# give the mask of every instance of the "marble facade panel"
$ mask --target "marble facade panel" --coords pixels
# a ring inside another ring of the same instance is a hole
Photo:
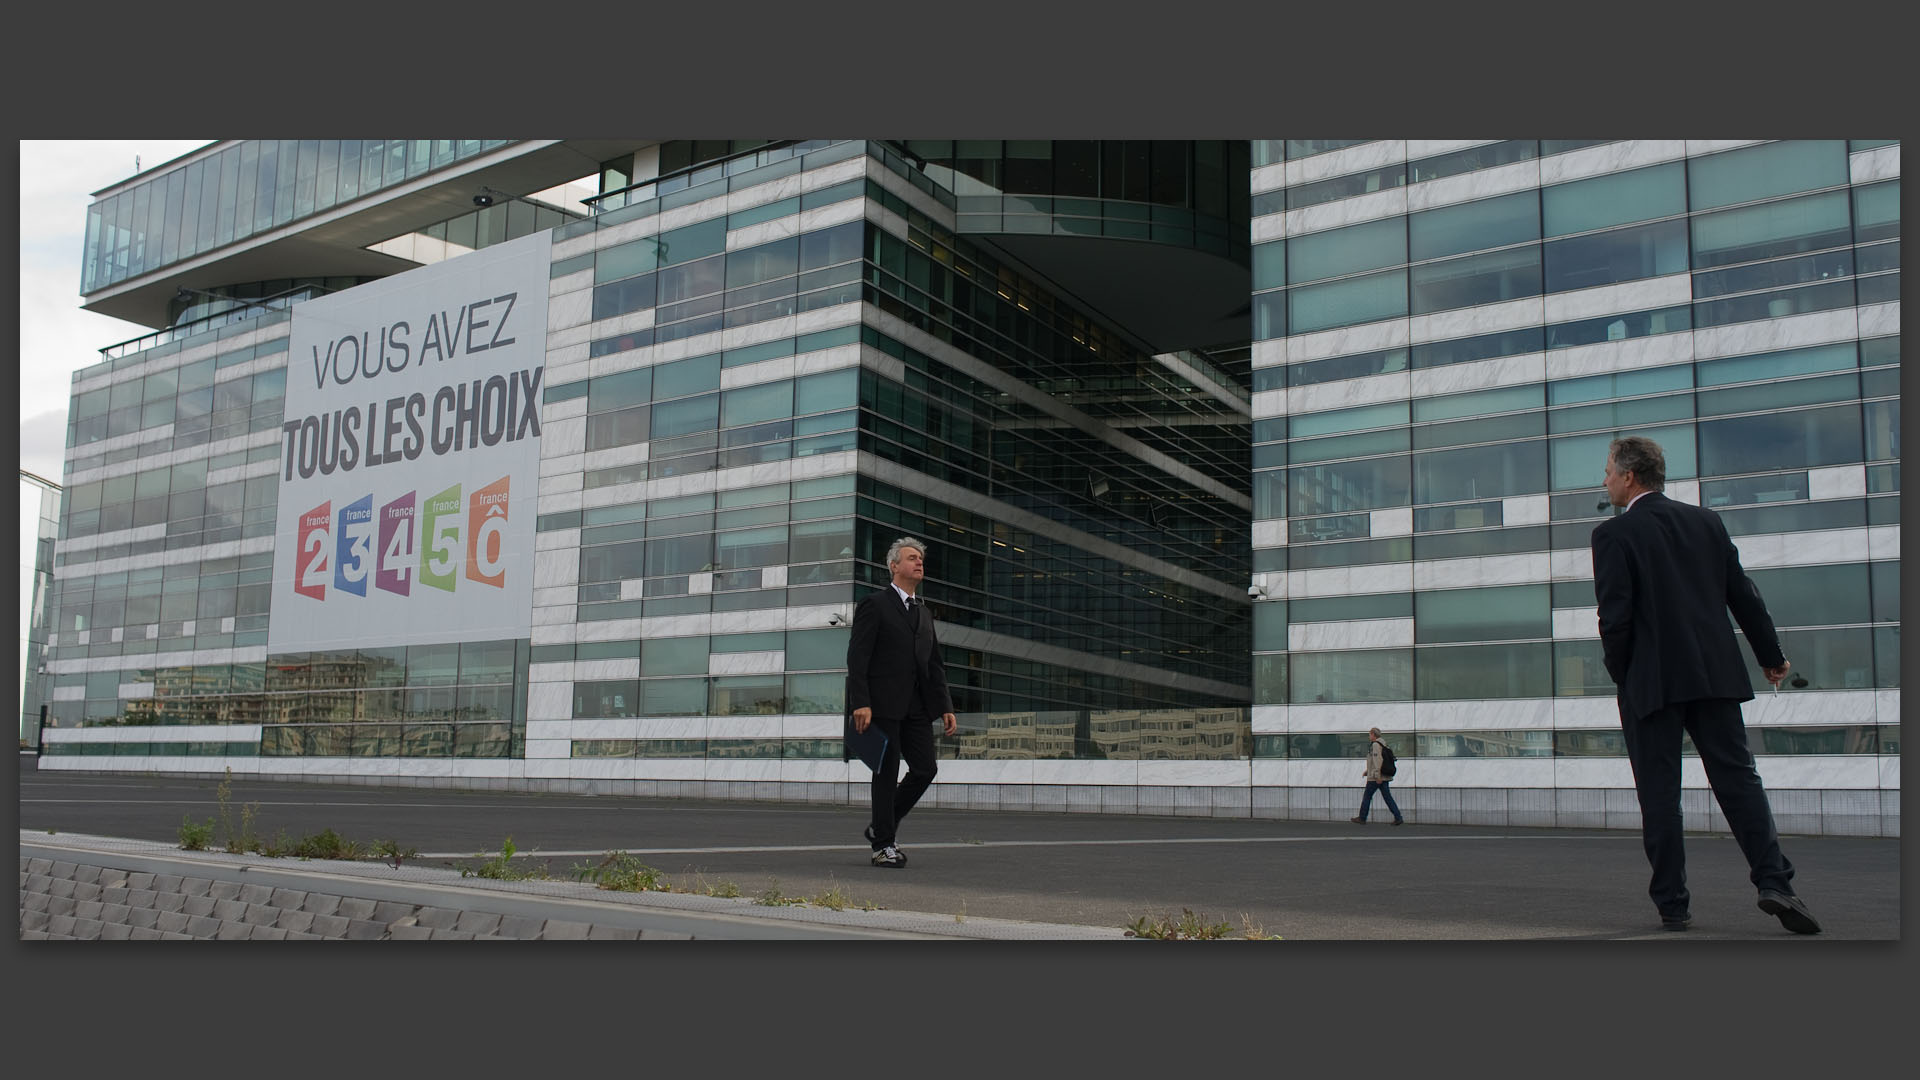
[[[1513,758],[1509,759],[1443,758],[1422,757],[1410,761],[1402,770],[1418,768],[1418,785],[1428,788],[1546,788],[1554,785],[1556,758]]]
[[[1746,139],[1712,140],[1694,140],[1690,139],[1685,141],[1688,157],[1695,157],[1760,144],[1771,140]]]
[[[1279,236],[1292,237],[1339,228],[1348,225],[1403,215],[1408,209],[1407,188],[1397,187],[1288,211],[1278,217],[1283,226]],[[1271,216],[1260,221],[1272,221]]]
[[[1544,299],[1535,295],[1514,300],[1411,316],[1407,319],[1410,342],[1423,343],[1536,326],[1543,320]]]
[[[1410,647],[1413,643],[1414,626],[1412,618],[1394,618],[1317,622],[1297,622],[1288,624],[1288,649],[1295,652],[1397,647]]]
[[[590,289],[576,292],[552,295],[549,301],[548,326],[550,332],[570,328],[591,321],[592,295]]]
[[[1397,507],[1371,511],[1369,527],[1371,536],[1378,537],[1411,535],[1413,530],[1412,507]]]
[[[785,669],[785,651],[757,651],[755,652],[717,653],[710,655],[709,675],[737,675],[782,673]]]
[[[1286,162],[1282,161],[1250,169],[1250,193],[1257,194],[1288,187],[1286,176]]]
[[[1881,723],[1896,724],[1900,722],[1901,691],[1897,689],[1879,689],[1874,691],[1876,720]]]
[[[1616,698],[1610,694],[1598,694],[1590,696],[1562,696],[1553,699],[1553,724],[1556,729],[1595,729],[1618,728],[1620,720]]]
[[[1889,525],[1887,526],[1870,526],[1867,531],[1867,548],[1869,557],[1878,560],[1898,560],[1900,556],[1901,525]]]
[[[1818,756],[1756,756],[1756,766],[1761,774],[1763,785],[1769,789],[1806,789],[1811,790],[1878,789],[1881,785],[1879,758],[1874,755],[1822,755]]]
[[[1515,192],[1536,189],[1540,182],[1540,167],[1538,159],[1529,159],[1414,184],[1406,188],[1408,208],[1410,212],[1463,203]]]
[[[1544,298],[1544,322],[1556,323],[1671,306],[1689,304],[1692,299],[1692,273],[1680,273],[1554,294]]]
[[[1289,729],[1289,705],[1252,705],[1250,711],[1251,729],[1254,734],[1285,734]]]
[[[1863,497],[1867,494],[1866,479],[1866,467],[1860,464],[1807,469],[1809,498],[1816,500]]]
[[[1695,359],[1695,333],[1671,333],[1618,341],[1602,342],[1553,350],[1547,354],[1547,376],[1553,380],[1686,363]]]
[[[1451,365],[1412,372],[1410,381],[1412,396],[1427,397],[1466,391],[1543,382],[1546,377],[1546,353],[1531,353]]]
[[[1592,564],[1591,549],[1557,550],[1549,553],[1550,581],[1560,581],[1590,579],[1594,577]]]
[[[1229,761],[1142,760],[1138,762],[1138,784],[1144,786],[1199,786],[1244,787],[1249,783],[1251,773],[1249,760]]]
[[[1375,140],[1283,162],[1284,184],[1289,187],[1382,167],[1407,159],[1407,143],[1403,140]]]
[[[1597,606],[1574,608],[1555,608],[1551,612],[1553,638],[1557,640],[1585,640],[1598,638]]]
[[[629,679],[637,679],[640,673],[638,656],[629,659],[579,660],[575,661],[574,680],[579,681],[605,681]]]
[[[1850,182],[1857,185],[1898,177],[1900,173],[1900,143],[1852,153],[1849,160]]]
[[[1032,761],[1034,773],[1032,783],[1052,785],[1080,785],[1091,784],[1122,785],[1138,785],[1138,762],[1130,760],[1101,761],[1037,759]]]
[[[1287,362],[1293,363],[1402,347],[1411,344],[1409,321],[1405,316],[1390,319],[1292,336],[1287,339]]]
[[[1414,703],[1414,726],[1419,731],[1488,730],[1550,730],[1552,726],[1554,698],[1456,701],[1419,701]]]
[[[1863,305],[1856,309],[1858,316],[1859,336],[1864,339],[1900,333],[1900,301],[1884,303]]]
[[[1701,360],[1725,356],[1736,356],[1854,340],[1859,334],[1859,321],[1855,308],[1842,308],[1695,330],[1692,334],[1695,358]]]
[[[1509,496],[1502,500],[1502,523],[1507,526],[1534,524],[1546,524],[1550,519],[1550,498],[1546,495]]]
[[[1254,416],[1262,417],[1313,413],[1360,405],[1403,400],[1410,396],[1412,389],[1411,373],[1403,371],[1296,387],[1274,392],[1281,395],[1282,406],[1279,412],[1265,413],[1256,409]]]
[[[539,550],[535,551],[535,588],[548,588],[568,586],[577,584],[579,551],[574,549]]]
[[[1297,704],[1289,706],[1288,731],[1298,733],[1363,733],[1376,725],[1386,732],[1413,730],[1414,724],[1414,701]]]
[[[1252,522],[1252,548],[1261,549],[1286,546],[1288,541],[1287,520],[1283,518],[1257,519]]]
[[[781,717],[780,737],[791,739],[840,739],[844,732],[844,718],[838,714],[827,715],[813,714],[789,714]]]
[[[712,615],[711,633],[754,633],[778,631],[788,628],[788,620],[785,610],[776,608],[726,612],[717,612]],[[823,619],[817,626],[827,625]]]
[[[1630,170],[1684,158],[1687,154],[1686,143],[1680,140],[1623,140],[1551,156],[1541,159],[1541,181],[1544,186],[1595,176]]]
[[[1756,697],[1742,706],[1743,719],[1750,726],[1802,725],[1807,726],[1873,724],[1879,719],[1875,692],[1868,690],[1794,690],[1789,684],[1776,695],[1770,687],[1763,684],[1755,688]]]
[[[731,251],[741,250],[800,235],[800,216],[795,213],[729,231],[726,237],[726,250]]]
[[[1553,772],[1549,784],[1564,790],[1633,790],[1634,782],[1629,761],[1624,756],[1617,758],[1552,758]]]

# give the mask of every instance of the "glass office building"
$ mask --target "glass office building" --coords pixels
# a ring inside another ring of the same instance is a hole
[[[1808,683],[1748,711],[1783,829],[1878,834],[1898,831],[1898,143],[1873,142],[744,140],[600,142],[221,142],[98,195],[88,221],[86,304],[156,328],[76,374],[48,647],[52,725],[41,767],[303,777],[361,782],[864,803],[865,769],[840,760],[848,618],[899,535],[928,544],[928,589],[960,715],[930,806],[1344,819],[1367,726],[1381,726],[1403,759],[1399,797],[1414,821],[1632,826],[1638,815],[1597,644],[1587,549],[1607,440],[1642,431],[1667,446],[1672,494],[1722,509]],[[518,374],[427,386],[413,415],[400,380],[485,360],[487,322]],[[523,438],[529,465],[449,487],[430,464],[497,453]],[[517,197],[592,171],[601,193],[580,219]],[[395,259],[397,230],[434,240],[433,266]],[[1690,822],[1717,827],[1704,787],[1688,790]],[[434,289],[480,301],[409,311]],[[321,500],[322,472],[368,479]],[[357,370],[400,396],[345,390]]]

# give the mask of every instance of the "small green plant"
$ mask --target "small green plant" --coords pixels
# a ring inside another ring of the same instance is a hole
[[[1126,936],[1158,940],[1212,940],[1224,938],[1232,932],[1232,926],[1225,922],[1206,924],[1190,909],[1183,909],[1183,913],[1178,920],[1169,915],[1155,917],[1141,916],[1127,927]]]
[[[961,904],[960,911],[956,913],[955,918],[956,923],[964,924],[966,921],[965,902],[963,897]]]
[[[319,833],[311,835],[289,845],[287,849],[295,856],[306,859],[356,860],[364,857],[368,853],[360,844],[337,834],[329,827]]]
[[[602,890],[641,892],[648,891],[671,891],[666,878],[656,869],[643,863],[635,857],[625,852],[618,851],[607,854],[597,865],[581,865],[573,868],[575,880],[592,881]]]
[[[375,839],[372,845],[372,856],[391,863],[395,868],[400,867],[405,859],[418,859],[418,849],[411,847],[402,848],[397,841],[389,839]]]
[[[830,887],[824,892],[813,898],[810,902],[815,905],[838,911],[844,910],[848,905],[856,903],[844,889],[835,881],[830,878]]]
[[[763,906],[791,906],[805,903],[804,898],[785,896],[781,891],[777,879],[770,879],[768,886],[755,896],[754,903]]]
[[[473,876],[498,880],[507,880],[550,879],[550,874],[544,866],[536,869],[522,870],[514,868],[510,861],[517,850],[510,836],[504,839],[500,854],[476,867],[460,867],[461,877]]]
[[[262,847],[263,843],[253,832],[254,819],[259,807],[259,803],[249,803],[242,806],[239,828],[234,827],[232,812],[232,782],[231,766],[224,769],[224,778],[216,789],[220,827],[224,848],[228,853],[239,854]]]
[[[201,851],[207,849],[212,839],[214,830],[214,821],[210,818],[203,824],[195,824],[184,815],[178,832],[181,849],[191,851]]]

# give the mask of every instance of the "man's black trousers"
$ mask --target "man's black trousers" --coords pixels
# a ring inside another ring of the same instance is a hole
[[[931,784],[937,772],[933,720],[925,718],[910,718],[903,720],[883,720],[876,717],[873,721],[887,735],[888,743],[881,766],[872,779],[872,820],[873,846],[875,850],[895,844],[898,822],[906,816]],[[904,759],[909,769],[905,778],[898,779],[900,762]]]
[[[1623,731],[1641,808],[1644,847],[1653,871],[1648,894],[1663,915],[1688,912],[1690,895],[1686,885],[1681,798],[1681,741],[1683,732],[1690,737],[1732,833],[1750,865],[1750,880],[1756,887],[1791,894],[1792,867],[1781,851],[1770,806],[1754,763],[1738,702],[1722,699],[1704,699],[1673,704],[1635,721],[1623,718]]]

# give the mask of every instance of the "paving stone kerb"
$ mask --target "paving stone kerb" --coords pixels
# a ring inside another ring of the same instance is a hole
[[[104,837],[21,833],[21,937],[36,940],[149,938],[135,929],[204,940],[445,940],[482,939],[628,941],[707,939],[928,939],[1125,940],[1124,931],[1114,928],[976,918],[917,912],[758,906],[751,899],[607,891],[583,882],[462,878],[457,870],[366,862],[277,859],[220,852],[188,852],[160,843]],[[89,900],[76,900],[74,888],[83,884],[95,891]]]

